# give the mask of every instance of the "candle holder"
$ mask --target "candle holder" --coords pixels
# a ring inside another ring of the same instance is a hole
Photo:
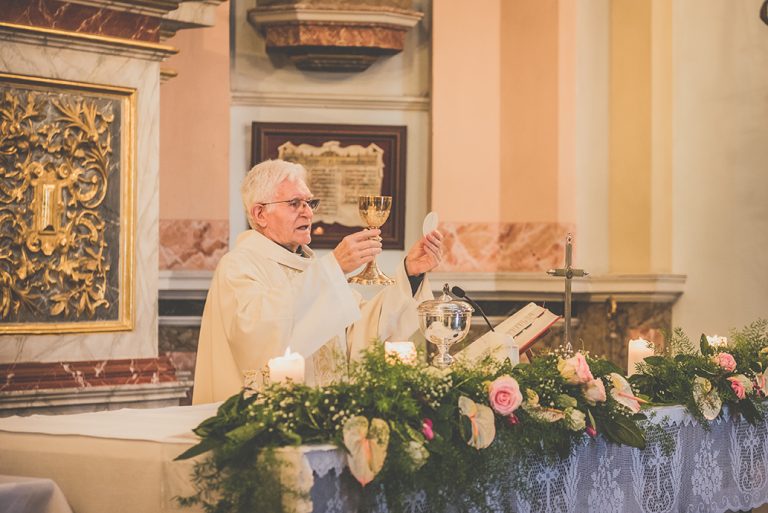
[[[360,196],[358,199],[358,207],[360,216],[369,229],[379,228],[385,223],[389,216],[392,205],[392,196]],[[394,279],[390,278],[380,271],[374,258],[360,273],[348,279],[349,283],[368,285],[390,285],[394,283]],[[378,236],[374,240],[382,241],[382,237]]]

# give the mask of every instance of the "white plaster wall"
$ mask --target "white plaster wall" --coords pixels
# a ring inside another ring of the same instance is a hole
[[[761,0],[707,0],[676,0],[673,14],[674,104],[673,125],[673,270],[688,275],[685,292],[673,310],[673,322],[695,338],[702,332],[724,334],[732,327],[738,328],[760,317],[768,317],[768,28],[757,18]]]
[[[6,72],[97,84],[138,88],[137,105],[135,160],[136,165],[135,186],[135,258],[133,271],[135,306],[134,313],[135,329],[129,332],[59,335],[24,335],[0,336],[0,363],[21,362],[43,362],[156,357],[158,352],[157,335],[158,229],[159,81],[159,62],[123,56],[2,41],[0,45],[0,69]]]
[[[231,75],[233,99],[230,122],[230,244],[234,244],[238,234],[247,228],[239,191],[240,184],[251,163],[251,123],[256,122],[275,122],[401,125],[407,125],[406,197],[393,200],[406,202],[405,218],[405,251],[421,236],[421,223],[428,210],[430,157],[429,152],[430,128],[429,96],[430,86],[429,30],[430,26],[430,1],[416,0],[413,7],[426,14],[419,24],[408,32],[403,53],[376,62],[368,70],[358,73],[322,73],[301,71],[282,59],[271,59],[265,54],[263,38],[247,21],[246,12],[255,1],[234,3],[235,17],[233,25],[233,65]],[[392,273],[404,256],[404,251],[387,250],[377,259],[384,273]],[[359,287],[361,293],[369,297],[377,287]]]

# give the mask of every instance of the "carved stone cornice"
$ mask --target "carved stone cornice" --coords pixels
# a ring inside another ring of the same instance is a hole
[[[175,35],[177,31],[185,29],[190,29],[210,27],[214,26],[216,22],[216,8],[228,0],[183,0],[177,9],[164,15],[160,27],[160,35],[161,39],[166,39]]]
[[[299,69],[314,71],[363,71],[380,57],[396,54],[403,50],[407,31],[418,23],[424,14],[410,9],[411,1],[374,1],[356,0],[332,2],[314,0],[294,1],[267,1],[261,0],[257,7],[248,11],[249,22],[264,34],[267,52],[286,55]]]
[[[149,42],[82,33],[0,22],[0,41],[18,42],[36,45],[80,50],[97,53],[125,56],[155,61],[161,61],[178,52],[178,50],[170,46]]]

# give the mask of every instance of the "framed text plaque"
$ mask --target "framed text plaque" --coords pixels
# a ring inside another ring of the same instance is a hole
[[[0,333],[63,333],[132,330],[133,326],[134,156],[136,89],[113,87],[0,73]]]
[[[275,123],[254,122],[252,126],[252,165],[270,158],[278,158],[302,164],[306,168],[308,185],[314,196],[322,200],[314,216],[311,246],[315,248],[334,248],[344,236],[361,229],[364,225],[358,213],[357,198],[361,195],[387,195],[393,197],[393,206],[388,220],[380,229],[384,249],[404,249],[406,145],[407,126],[397,126]]]

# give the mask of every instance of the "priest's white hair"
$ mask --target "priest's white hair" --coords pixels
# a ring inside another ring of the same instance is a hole
[[[254,204],[270,202],[274,200],[277,187],[285,180],[306,182],[306,170],[302,165],[282,160],[275,159],[264,161],[256,165],[248,172],[241,185],[241,196],[250,226],[255,229],[256,225],[251,216],[251,208]]]

